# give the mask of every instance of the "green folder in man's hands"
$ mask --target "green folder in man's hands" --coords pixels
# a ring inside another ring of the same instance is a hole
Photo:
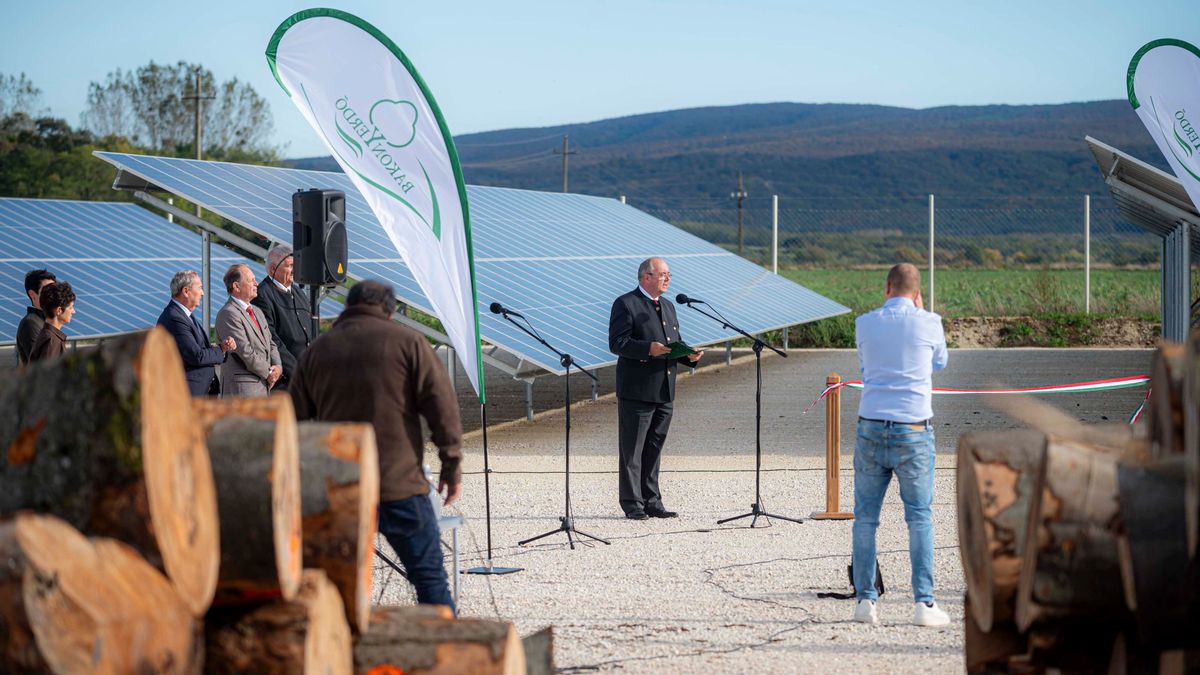
[[[667,346],[671,351],[665,355],[665,358],[670,359],[676,359],[684,357],[696,352],[695,349],[681,341],[669,343]]]

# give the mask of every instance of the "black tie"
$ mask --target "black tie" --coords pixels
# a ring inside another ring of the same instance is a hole
[[[193,313],[190,317],[195,328],[198,334],[201,338],[202,343],[207,347],[208,341],[207,333]]]

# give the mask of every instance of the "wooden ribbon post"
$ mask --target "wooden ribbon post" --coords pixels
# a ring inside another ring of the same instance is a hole
[[[826,397],[826,506],[825,511],[812,513],[811,518],[817,520],[840,520],[853,519],[853,513],[840,511],[839,501],[840,489],[841,408],[841,387],[829,391]],[[835,371],[827,376],[826,386],[831,387],[839,384],[843,381]]]

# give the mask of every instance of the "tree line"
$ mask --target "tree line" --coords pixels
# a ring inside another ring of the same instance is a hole
[[[181,61],[172,65],[151,62],[133,70],[112,70],[102,82],[91,82],[86,93],[86,106],[76,126],[52,113],[43,103],[41,89],[24,74],[0,74],[0,195],[14,197],[107,200],[123,199],[122,194],[111,189],[112,169],[93,158],[92,151],[101,150],[180,157],[196,157],[194,133],[198,73],[203,127],[202,147],[205,159],[258,164],[277,164],[281,149],[271,143],[273,120],[269,104],[251,85],[236,78],[220,81],[204,66]]]

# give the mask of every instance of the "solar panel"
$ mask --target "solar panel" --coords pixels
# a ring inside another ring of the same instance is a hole
[[[169,282],[174,273],[184,269],[200,270],[202,237],[132,203],[0,198],[0,324],[4,342],[14,342],[16,329],[29,303],[24,291],[24,276],[31,269],[45,268],[72,285],[77,296],[75,317],[65,330],[70,338],[93,338],[135,331],[154,325],[169,298]],[[218,276],[229,266],[241,261],[261,275],[259,263],[220,246],[212,246],[211,263],[217,282],[205,289],[217,309],[228,300]],[[328,300],[321,310],[324,315],[336,315],[342,306]]]
[[[613,199],[573,194],[545,193],[505,188],[467,186],[477,279],[481,335],[486,341],[553,372],[561,372],[558,357],[487,309],[495,301],[524,314],[547,341],[588,369],[613,364],[617,358],[607,348],[607,323],[610,306],[617,296],[637,287],[637,265],[652,254],[665,258],[673,271],[672,294],[680,292],[707,300],[732,321],[754,334],[849,312],[847,308],[688,233]],[[137,177],[277,241],[291,241],[291,195],[295,190],[315,187],[345,191],[352,278],[381,278],[395,285],[399,298],[428,313],[431,307],[363,199],[344,174],[101,152],[96,155]],[[681,311],[681,335],[697,347],[736,337],[708,319]]]

